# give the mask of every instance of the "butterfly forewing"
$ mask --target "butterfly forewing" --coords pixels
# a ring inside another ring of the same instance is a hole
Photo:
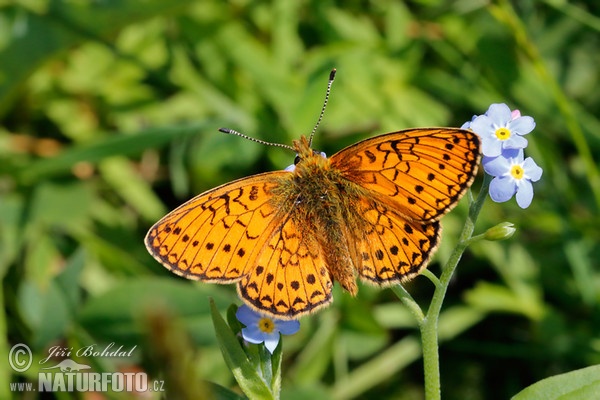
[[[401,131],[378,136],[345,148],[331,157],[332,166],[342,171],[346,178],[377,195],[385,196],[381,200],[395,204],[398,211],[408,218],[416,220],[433,221],[438,219],[455,205],[472,181],[476,173],[480,155],[478,136],[472,132],[456,128],[424,128]]]
[[[154,225],[149,231],[146,237],[146,245],[150,253],[160,262],[175,273],[188,278],[225,283],[237,281],[253,266],[269,239],[265,232],[270,226],[279,224],[278,218],[281,218],[282,210],[274,208],[270,190],[277,184],[279,176],[288,174],[284,172],[272,172],[258,175],[226,184],[197,196],[170,213]]]

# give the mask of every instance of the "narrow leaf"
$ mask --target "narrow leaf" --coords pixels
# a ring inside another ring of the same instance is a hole
[[[219,312],[211,298],[210,306],[212,318],[218,343],[226,363],[230,369],[243,392],[250,398],[264,399],[266,400],[275,399],[269,388],[254,369],[248,359],[244,351],[237,338],[233,333]]]
[[[513,397],[512,400],[529,400],[558,399],[563,400],[593,398],[583,394],[600,393],[600,365],[593,366],[550,377],[542,380],[526,388]]]

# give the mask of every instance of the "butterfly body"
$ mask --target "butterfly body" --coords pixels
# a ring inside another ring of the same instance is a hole
[[[293,171],[277,171],[256,175],[226,184],[199,195],[168,214],[151,228],[146,238],[146,245],[151,254],[173,272],[191,279],[220,283],[237,283],[239,296],[253,308],[279,318],[296,318],[326,306],[332,301],[332,288],[335,281],[354,296],[357,292],[356,277],[380,287],[412,279],[425,267],[439,240],[441,216],[454,207],[474,178],[480,156],[478,137],[472,132],[454,128],[426,128],[400,131],[368,139],[346,148],[328,158],[314,151],[304,136],[293,144],[299,158]]]
[[[330,274],[333,281],[339,282],[342,287],[353,295],[357,294],[356,271],[359,264],[358,259],[352,257],[352,235],[348,228],[358,225],[354,222],[354,216],[347,214],[360,195],[354,189],[352,183],[345,179],[338,169],[333,168],[329,159],[311,149],[307,140],[304,136],[293,144],[298,156],[298,161],[291,176],[282,177],[273,194],[273,199],[276,204],[288,204],[284,209],[293,210],[289,214],[295,224],[301,231],[301,236],[321,251],[321,257],[324,262],[323,268]]]

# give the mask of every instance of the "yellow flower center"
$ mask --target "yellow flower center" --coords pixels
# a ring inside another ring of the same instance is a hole
[[[260,330],[265,333],[272,333],[275,327],[275,325],[273,321],[269,318],[263,318],[259,320],[258,325]]]
[[[517,180],[518,180],[522,179],[524,175],[524,171],[522,167],[519,165],[513,165],[511,168],[510,172],[513,178]]]
[[[501,128],[496,129],[495,134],[498,139],[502,141],[509,139],[511,135],[511,131],[508,128],[504,127],[499,127]]]

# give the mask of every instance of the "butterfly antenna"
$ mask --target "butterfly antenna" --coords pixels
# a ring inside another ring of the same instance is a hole
[[[319,126],[324,115],[325,110],[328,103],[330,93],[333,82],[335,78],[336,73],[336,69],[335,68],[331,70],[325,96],[325,99],[318,119],[317,122],[314,127],[309,138],[309,144],[311,145],[314,136],[318,127]]]
[[[274,143],[265,141],[248,136],[234,130],[227,128],[219,128],[218,130],[223,133],[227,134],[236,135],[251,141],[265,145],[284,148],[294,151],[295,151],[294,148],[288,145],[278,143]]]

